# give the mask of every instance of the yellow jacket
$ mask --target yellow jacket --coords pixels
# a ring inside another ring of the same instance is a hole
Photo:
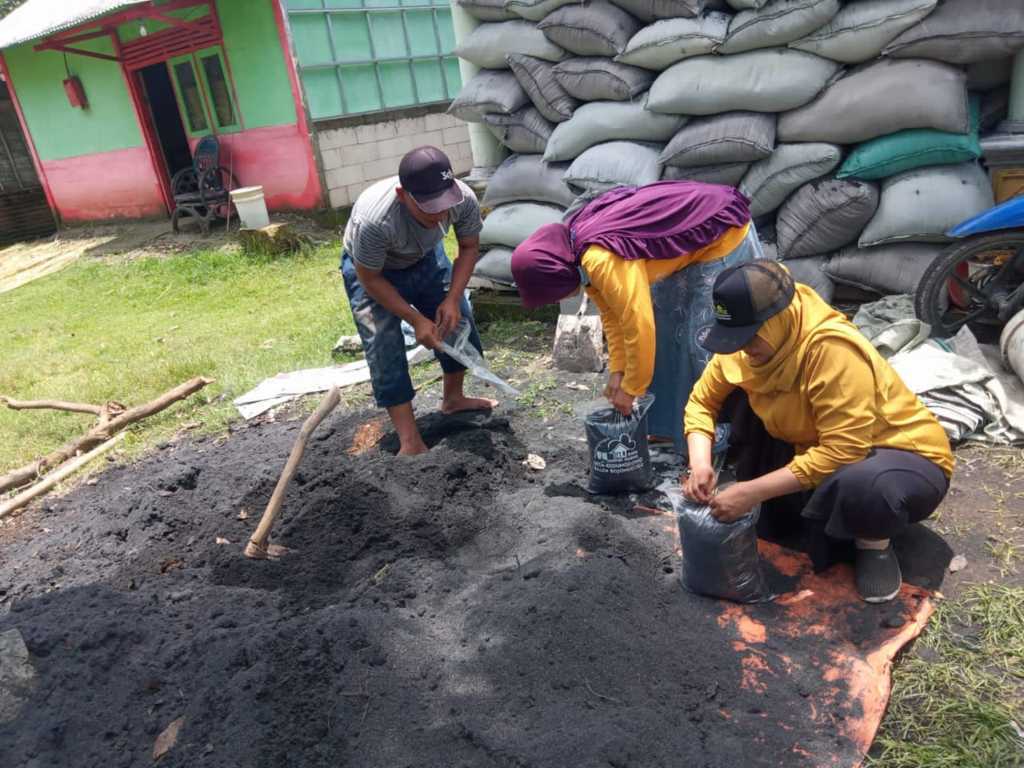
[[[851,322],[820,299],[812,289],[797,283],[795,298],[789,307],[768,320],[757,334],[778,351],[764,366],[753,366],[744,352],[714,356],[694,388],[685,411],[685,434],[701,433],[713,438],[715,422],[726,397],[738,386],[747,393],[751,407],[773,437],[794,445],[797,454],[788,466],[805,490],[815,487],[840,467],[862,460],[874,446],[910,451],[938,464],[949,477],[955,462],[944,429]]]
[[[694,263],[712,261],[725,257],[739,246],[749,229],[748,224],[743,227],[731,228],[714,242],[704,248],[669,259],[627,260],[599,246],[589,246],[581,258],[581,264],[591,283],[585,290],[600,312],[609,351],[609,371],[615,373],[624,373],[622,387],[629,395],[640,396],[646,392],[653,378],[656,347],[654,315],[651,294],[652,284]]]

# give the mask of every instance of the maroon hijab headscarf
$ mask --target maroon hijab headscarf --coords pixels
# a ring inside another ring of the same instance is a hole
[[[745,225],[750,220],[749,201],[736,188],[689,181],[663,181],[641,187],[619,187],[601,195],[572,216],[565,224],[544,225],[514,250],[511,263],[512,272],[524,306],[532,308],[558,302],[575,291],[581,285],[580,258],[589,245],[598,245],[627,260],[675,258],[709,245],[731,228]]]

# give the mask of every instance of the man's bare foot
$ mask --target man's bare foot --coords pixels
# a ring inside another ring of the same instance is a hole
[[[398,453],[399,456],[410,456],[423,454],[429,452],[429,449],[425,443],[421,439],[408,445],[404,444],[403,443]]]
[[[499,405],[498,401],[488,398],[474,398],[462,396],[457,396],[442,401],[441,408],[441,412],[446,415],[451,415],[460,412],[475,410],[491,410]]]

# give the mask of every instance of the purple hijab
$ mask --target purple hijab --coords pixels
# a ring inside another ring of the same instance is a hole
[[[668,259],[703,248],[716,240],[729,229],[747,224],[750,220],[749,201],[736,188],[689,181],[663,181],[639,187],[619,187],[601,195],[570,217],[566,224],[546,224],[515,249],[512,256],[512,272],[524,306],[531,308],[558,302],[580,286],[579,260],[588,246],[598,245],[626,259]]]

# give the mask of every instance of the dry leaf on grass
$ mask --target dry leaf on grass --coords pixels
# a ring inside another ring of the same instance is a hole
[[[158,760],[162,757],[175,745],[179,731],[182,726],[184,721],[184,717],[179,717],[170,723],[164,731],[159,735],[155,741],[153,751],[153,759]]]

